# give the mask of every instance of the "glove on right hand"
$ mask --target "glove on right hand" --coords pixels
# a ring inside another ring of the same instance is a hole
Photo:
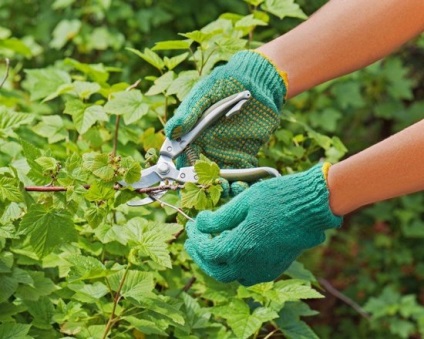
[[[215,212],[206,211],[199,213],[195,221],[187,224],[188,239],[185,244],[186,250],[198,265],[209,275],[223,282],[239,281],[242,285],[250,285],[275,279],[290,266],[293,261],[306,249],[316,246],[324,241],[326,229],[340,227],[343,218],[333,214],[329,206],[329,192],[327,188],[324,170],[329,166],[320,164],[304,172],[266,180],[253,185]]]

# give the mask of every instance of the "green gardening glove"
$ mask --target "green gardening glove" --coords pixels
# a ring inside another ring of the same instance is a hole
[[[306,249],[316,246],[324,241],[326,229],[340,227],[343,218],[333,214],[329,206],[329,194],[325,177],[330,164],[320,164],[304,172],[266,180],[253,185],[215,212],[206,211],[199,213],[195,221],[187,224],[188,239],[185,244],[186,250],[198,265],[209,275],[222,282],[238,281],[247,286],[275,279],[290,266],[293,261]]]
[[[266,143],[279,124],[280,111],[285,100],[287,84],[285,73],[279,72],[271,62],[259,53],[252,51],[243,51],[235,54],[226,65],[217,67],[194,87],[178,108],[173,118],[169,120],[165,127],[166,136],[172,139],[176,139],[191,130],[201,116],[204,111],[218,101],[236,93],[246,90],[251,91],[252,97],[242,108],[240,112],[228,118],[222,118],[195,140],[191,147],[197,158],[200,152],[216,163],[222,168],[248,168],[258,166],[257,154],[261,146]],[[186,155],[181,155],[176,161],[177,167],[190,166]]]

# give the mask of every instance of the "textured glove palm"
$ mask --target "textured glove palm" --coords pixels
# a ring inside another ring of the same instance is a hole
[[[240,112],[228,118],[223,118],[197,138],[191,146],[195,154],[203,154],[223,168],[247,168],[257,166],[257,154],[261,146],[268,141],[270,135],[277,127],[279,123],[279,116],[286,92],[286,84],[284,78],[271,63],[261,55],[252,51],[244,51],[235,54],[227,64],[215,68],[212,73],[198,83],[187,96],[177,110],[174,116],[165,126],[166,135],[172,139],[176,139],[191,130],[205,110],[221,99],[244,90],[249,90],[253,97],[244,105]],[[181,155],[177,160],[177,167],[188,166],[189,162],[185,155]]]
[[[187,224],[188,239],[185,245],[186,250],[198,265],[209,275],[223,282],[237,281],[246,286],[275,279],[298,257],[303,250],[316,246],[324,241],[326,229],[340,227],[342,218],[333,214],[329,207],[329,194],[321,165],[317,165],[308,171],[267,180],[253,185],[215,212],[206,211],[199,214],[195,221]]]

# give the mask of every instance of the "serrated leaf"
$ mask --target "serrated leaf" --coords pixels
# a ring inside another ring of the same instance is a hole
[[[19,188],[19,184],[17,180],[6,176],[2,176],[1,178],[0,176],[0,201],[3,201],[20,202],[24,199],[22,193]]]
[[[15,130],[20,126],[32,123],[35,117],[31,114],[25,113],[18,113],[8,109],[6,107],[0,106],[0,137],[5,138],[12,136],[12,137],[16,137]]]
[[[263,323],[269,321],[278,317],[278,314],[274,311],[263,307],[259,307],[254,310],[252,314],[247,304],[243,300],[235,299],[229,303],[231,304],[215,307],[211,310],[215,314],[226,319],[229,325],[238,338],[247,338],[254,333],[261,327]]]
[[[43,156],[36,159],[35,160],[36,163],[40,165],[43,169],[45,171],[53,171],[57,170],[58,163],[57,160],[51,157],[50,157]]]
[[[15,292],[16,297],[20,298],[23,300],[37,300],[43,296],[47,296],[57,289],[52,280],[46,277],[45,276],[44,272],[27,271],[27,273],[30,277],[25,280],[33,279],[31,284],[22,284],[22,280],[20,281],[21,283],[18,288],[16,294]]]
[[[258,26],[266,26],[267,24],[267,22],[265,22],[256,18],[255,18],[253,14],[252,14],[245,16],[236,22],[235,27],[238,28],[238,27],[245,28],[253,27]]]
[[[184,71],[179,74],[177,78],[173,80],[168,89],[167,92],[168,95],[176,94],[179,100],[182,101],[186,95],[187,95],[198,80],[199,80],[200,76],[197,71]]]
[[[132,298],[138,300],[142,298],[147,294],[151,292],[154,288],[155,284],[153,277],[153,273],[149,272],[145,272],[133,270],[129,270],[126,275],[124,283],[121,289],[121,295],[127,298]],[[125,274],[123,270],[108,277],[108,280],[113,291],[117,291],[124,275]]]
[[[101,87],[98,83],[94,83],[85,81],[75,81],[72,85],[73,89],[78,96],[79,98],[84,100],[89,98],[92,94],[97,93],[101,88]]]
[[[101,121],[108,121],[108,117],[105,112],[102,106],[96,105],[92,105],[84,104],[81,100],[72,98],[67,100],[65,107],[64,113],[71,115],[77,130],[80,134],[86,133],[96,122]]]
[[[198,210],[202,210],[206,209],[208,203],[206,194],[203,188],[198,186],[193,183],[186,183],[181,191],[181,201],[182,207],[190,208],[194,208]]]
[[[27,235],[28,242],[33,248],[35,253],[41,258],[47,255],[58,246],[76,239],[76,233],[72,219],[72,217],[69,212],[62,209],[56,209],[54,208],[48,209],[41,205],[33,204],[29,209],[20,222],[19,231],[21,233]]]
[[[292,280],[281,280],[275,283],[274,288],[278,293],[280,300],[295,301],[302,299],[306,299],[323,298],[324,296],[307,284],[302,280],[290,279]]]
[[[14,323],[8,322],[10,323],[6,323],[0,324],[0,338],[5,339],[31,339],[32,337],[28,335],[27,335],[31,327],[31,325],[26,324]]]
[[[215,205],[218,203],[221,196],[221,194],[223,191],[223,189],[221,185],[211,185],[211,186],[207,188],[207,192],[212,201],[213,205]]]
[[[114,198],[115,192],[114,188],[110,185],[96,181],[90,185],[90,187],[85,194],[85,198],[89,201],[97,202],[112,199]]]
[[[72,265],[71,269],[69,273],[69,279],[70,281],[91,279],[95,279],[107,276],[113,273],[106,269],[106,268],[100,261],[93,257],[76,254],[77,255],[71,255],[65,259]]]
[[[125,48],[128,50],[137,55],[144,60],[159,70],[162,70],[165,66],[164,62],[163,61],[156,53],[151,50],[147,48],[144,49],[144,52],[141,52],[135,49],[131,48]]]
[[[151,49],[154,50],[182,50],[187,49],[191,46],[192,42],[191,40],[169,40],[167,41],[163,41],[155,43],[155,46]]]
[[[54,115],[52,116],[45,116],[41,117],[41,121],[33,127],[33,131],[37,134],[43,137],[48,138],[48,143],[52,144],[65,139],[68,137],[68,133],[65,128],[63,120],[60,116]]]
[[[201,154],[200,160],[197,160],[194,166],[195,171],[198,177],[198,182],[199,184],[210,185],[216,182],[219,178],[220,170],[217,164],[209,160]]]
[[[311,339],[317,339],[319,338],[309,326],[305,322],[300,320],[300,316],[308,316],[317,314],[317,312],[310,309],[309,306],[301,302],[287,302],[282,309],[279,314],[279,318],[275,320],[276,323],[280,329],[288,338]]]
[[[18,283],[16,279],[12,277],[5,275],[0,275],[0,287],[1,285],[0,292],[0,303],[4,302],[8,300],[10,296],[12,296],[18,287]]]
[[[67,42],[75,37],[79,31],[81,27],[81,21],[76,19],[70,20],[64,19],[58,23],[53,32],[53,39],[50,43],[50,46],[56,49],[61,49]]]
[[[154,85],[150,87],[148,91],[145,94],[149,96],[165,93],[173,81],[175,74],[173,71],[168,71],[154,81]]]
[[[46,68],[44,69],[39,69],[25,70],[26,75],[27,73],[26,88],[30,91],[30,100],[37,100],[42,99],[46,97],[57,90],[58,87],[64,84],[71,84],[71,78],[68,73],[57,69],[51,68]]]
[[[167,70],[171,70],[173,69],[186,59],[189,54],[188,52],[171,58],[165,57],[164,56],[164,60],[165,66],[169,69]]]
[[[24,302],[27,307],[29,312],[33,318],[32,325],[38,328],[45,329],[47,330],[51,328],[52,319],[55,312],[55,310],[51,300],[47,297],[42,297],[35,301],[30,301],[28,300]]]
[[[115,176],[115,170],[110,162],[110,158],[109,154],[102,153],[102,154],[91,153],[87,153],[83,155],[83,166],[90,171],[96,176],[100,178],[105,181],[112,181]]]
[[[294,2],[294,0],[265,0],[265,1],[260,8],[282,19],[285,17],[293,17],[302,19],[306,19],[307,17],[304,12],[300,9],[299,5]]]
[[[104,107],[105,111],[111,114],[119,115],[123,115],[125,125],[128,125],[135,122],[139,120],[148,113],[149,109],[149,105],[143,102],[143,96],[139,90],[133,90],[131,91],[123,91],[114,93],[111,95],[109,100]]]

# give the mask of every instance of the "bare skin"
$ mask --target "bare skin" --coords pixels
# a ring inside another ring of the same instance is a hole
[[[287,33],[262,46],[257,50],[270,58],[278,68],[287,72],[289,80],[288,98],[293,97],[300,93],[326,81],[362,68],[384,57],[424,30],[424,0],[387,0],[381,1],[359,0],[331,0],[306,21]]]
[[[278,68],[287,72],[289,80],[289,98],[326,81],[362,68],[384,57],[424,30],[424,0],[407,0],[403,1],[393,0],[376,1],[362,0],[332,0],[306,21],[291,31],[257,49],[270,58]],[[336,215],[344,215],[364,205],[419,191],[424,190],[424,119],[422,121],[379,143],[331,167],[328,176],[328,182],[330,194],[330,207]]]

